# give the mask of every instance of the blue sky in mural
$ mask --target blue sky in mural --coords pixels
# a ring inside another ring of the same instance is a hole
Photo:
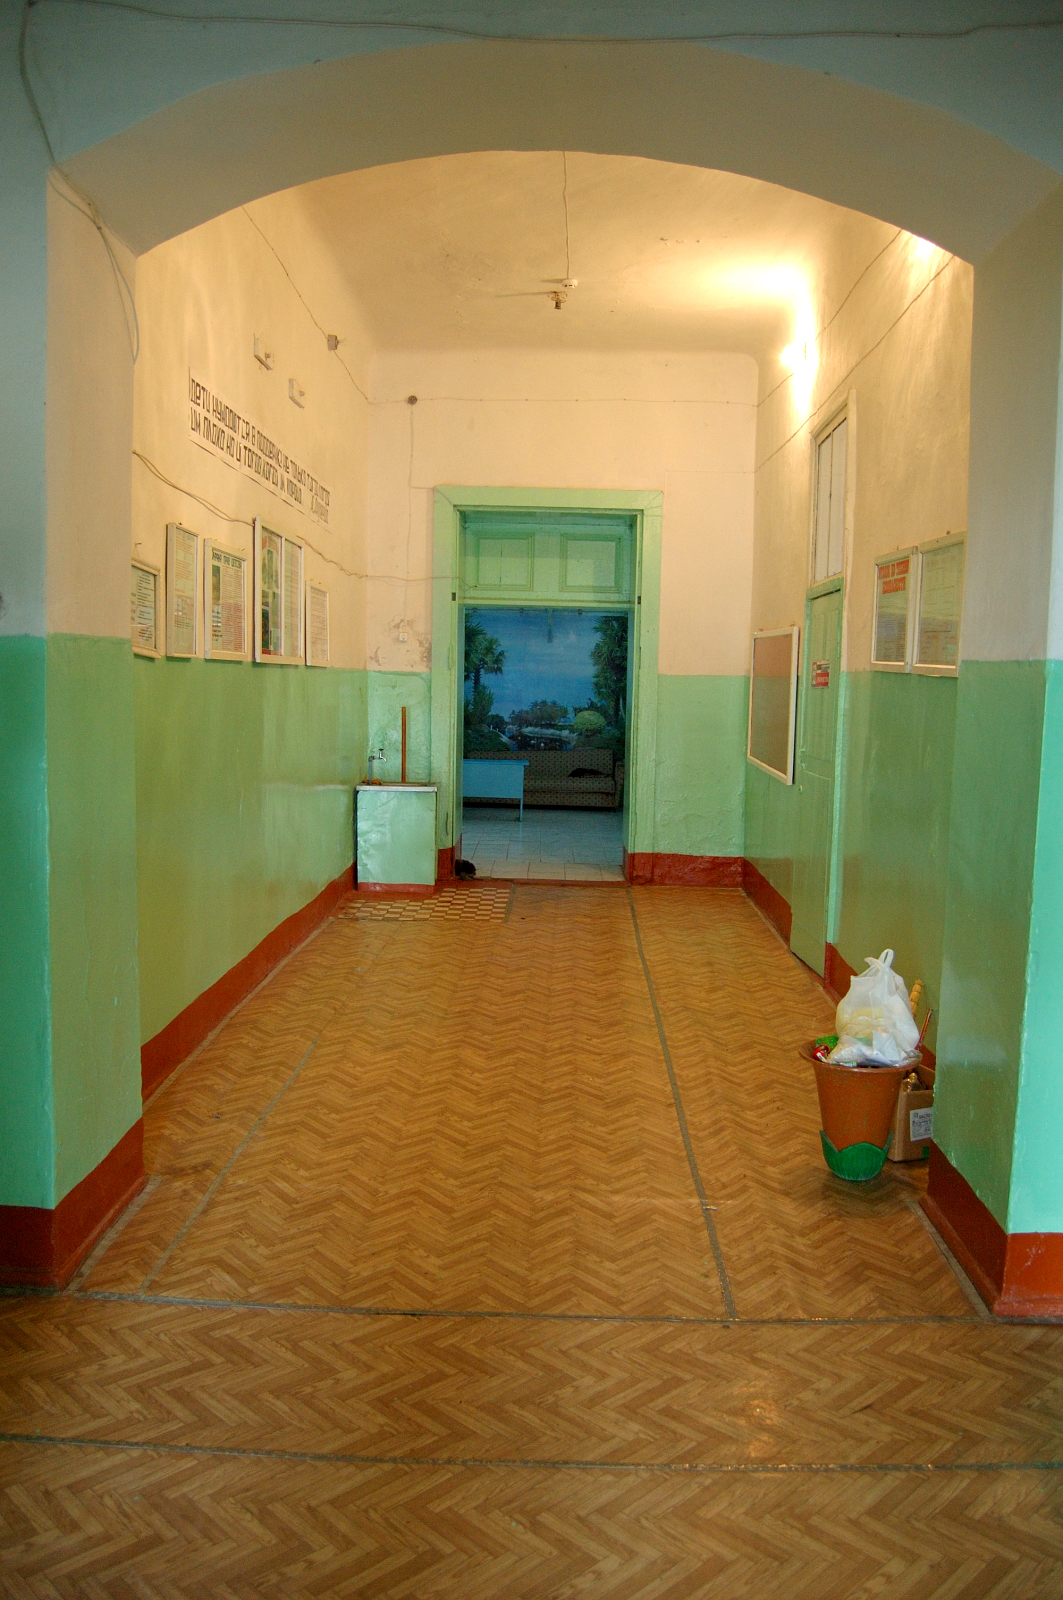
[[[488,633],[499,640],[505,652],[505,667],[502,675],[485,677],[482,682],[494,697],[494,711],[508,718],[515,709],[522,709],[538,700],[554,700],[572,710],[586,705],[593,697],[591,652],[597,640],[594,627],[602,612],[557,610],[493,608],[480,606],[466,610],[467,619],[477,621]],[[466,696],[471,692],[471,685],[466,684]]]

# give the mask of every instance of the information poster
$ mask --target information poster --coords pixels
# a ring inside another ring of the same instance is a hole
[[[904,667],[907,663],[910,604],[914,571],[913,553],[909,552],[876,562],[876,594],[872,661],[876,665]]]
[[[230,660],[243,660],[247,658],[247,591],[248,558],[246,554],[208,540],[205,547],[204,564],[206,605],[205,654],[209,659]]]
[[[157,568],[134,561],[131,566],[131,634],[134,653],[153,657],[159,655],[160,574]]]
[[[283,599],[283,640],[285,657],[302,657],[304,653],[303,622],[303,551],[301,546],[290,540],[284,539]]]
[[[309,666],[327,666],[329,662],[330,645],[329,632],[329,590],[309,581],[306,585],[306,616],[305,621],[306,661]]]
[[[303,619],[303,547],[299,542],[288,538],[255,519],[255,660],[263,663],[286,664],[302,664],[304,657]]]
[[[171,522],[167,527],[167,627],[166,654],[173,657],[190,658],[198,655],[198,616],[197,593],[199,535]]]
[[[958,664],[964,561],[964,544],[961,539],[922,552],[916,666],[931,669],[956,671]]]

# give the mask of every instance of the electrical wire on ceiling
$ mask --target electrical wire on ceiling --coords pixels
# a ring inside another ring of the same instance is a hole
[[[393,16],[345,18],[163,9],[139,4],[131,0],[29,0],[30,5],[62,5],[118,11],[151,19],[196,24],[221,24],[406,32],[446,39],[536,44],[549,43],[597,44],[668,43],[721,43],[794,42],[824,40],[871,40],[928,42],[962,40],[984,35],[1041,31],[1063,27],[1063,16],[1058,14],[1036,18],[984,22],[928,28],[850,27],[846,28],[726,29],[641,34],[519,33],[506,30],[407,20]]]
[[[368,395],[356,379],[339,352],[337,336],[328,333],[319,321],[297,285],[288,268],[273,244],[245,205],[241,205],[240,209],[276,259],[293,290],[317,329],[325,340],[330,353],[334,355],[357,391],[368,404],[372,404]]]

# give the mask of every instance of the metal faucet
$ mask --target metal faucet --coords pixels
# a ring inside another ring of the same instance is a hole
[[[370,753],[368,760],[368,767],[369,769],[367,781],[371,783],[375,781],[379,782],[379,779],[374,780],[373,773],[374,764],[386,764],[387,760],[384,750],[381,748],[374,753]]]

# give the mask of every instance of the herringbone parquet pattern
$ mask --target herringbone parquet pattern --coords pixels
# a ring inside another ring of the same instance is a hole
[[[822,994],[738,892],[463,886],[441,908],[348,905],[158,1094],[145,1115],[151,1193],[68,1293],[0,1299],[0,1594],[22,1596],[443,1596],[450,1600],[659,1597],[1063,1600],[1063,1327],[1002,1325],[977,1314],[913,1209],[921,1169],[895,1169],[860,1189],[836,1183],[821,1164],[814,1087],[794,1048],[831,1018]]]

